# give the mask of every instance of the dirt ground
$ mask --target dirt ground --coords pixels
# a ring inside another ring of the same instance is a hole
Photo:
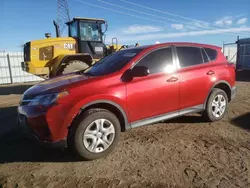
[[[31,85],[17,85],[5,87],[0,87],[0,187],[99,187],[103,188],[108,187],[217,187],[250,187],[250,73],[242,73],[237,82],[238,90],[236,98],[230,103],[228,114],[222,121],[213,123],[207,123],[203,122],[200,116],[194,114],[165,122],[138,128],[129,131],[122,134],[120,142],[116,150],[107,157],[99,160],[87,162],[77,161],[67,152],[60,150],[42,148],[23,138],[16,124],[16,106],[23,91]]]

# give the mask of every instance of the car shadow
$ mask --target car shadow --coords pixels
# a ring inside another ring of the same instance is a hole
[[[250,82],[250,70],[246,70],[242,71],[236,71],[236,81],[245,82]]]
[[[45,148],[27,139],[23,134],[20,128],[17,123],[17,106],[13,107],[0,108],[0,163],[21,162],[72,162],[78,160],[66,150],[59,149]]]
[[[200,123],[204,122],[204,120],[201,115],[197,114],[190,114],[192,115],[187,115],[183,116],[168,120],[164,121],[164,123],[188,123],[186,124],[193,123]]]
[[[0,165],[1,163],[22,162],[73,162],[78,160],[66,150],[59,149],[45,148],[31,141],[24,136],[19,129],[10,132],[3,137],[1,138],[0,143]]]
[[[244,114],[240,116],[233,118],[231,121],[232,124],[241,128],[248,130],[250,130],[250,112],[245,114]]]
[[[17,106],[12,106],[10,107],[0,107],[0,138],[8,132],[16,129],[17,127],[16,121],[17,119]]]
[[[17,94],[22,94],[28,89],[34,85],[36,83],[30,83],[28,84],[18,85],[12,84],[8,85],[4,85],[0,86],[0,95],[4,95]]]

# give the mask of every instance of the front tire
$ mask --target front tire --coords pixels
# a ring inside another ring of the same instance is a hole
[[[207,121],[212,122],[221,120],[225,115],[227,111],[228,103],[228,99],[227,95],[224,90],[217,88],[212,89],[212,90],[207,102],[205,111],[203,113],[203,118]]]
[[[77,155],[84,160],[92,160],[101,158],[108,155],[113,151],[119,140],[121,130],[120,123],[116,116],[111,112],[107,110],[103,109],[90,109],[84,113],[82,118],[79,124],[73,127],[70,145],[69,147],[72,147]]]

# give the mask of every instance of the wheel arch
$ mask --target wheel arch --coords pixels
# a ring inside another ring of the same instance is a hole
[[[231,100],[231,87],[229,83],[227,81],[223,80],[221,81],[217,81],[219,82],[214,83],[209,92],[206,98],[204,105],[204,110],[207,104],[208,99],[212,91],[212,89],[217,88],[222,89],[227,95],[229,103]]]
[[[79,113],[74,119],[72,123],[73,125],[74,121],[77,121],[78,117],[79,117],[86,111],[90,109],[97,108],[102,108],[110,111],[115,114],[119,121],[121,126],[121,131],[123,132],[129,129],[130,129],[130,124],[129,124],[127,115],[124,109],[118,104],[112,101],[108,100],[95,100],[97,101],[90,102],[84,105],[80,108],[80,112]]]

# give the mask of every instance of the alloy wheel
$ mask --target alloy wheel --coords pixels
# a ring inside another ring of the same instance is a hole
[[[83,143],[84,145],[87,149],[88,150],[93,153],[99,153],[105,151],[113,142],[115,135],[115,130],[114,126],[109,120],[105,119],[97,119],[88,125],[83,135]]]
[[[212,112],[213,116],[215,116],[217,118],[221,117],[224,113],[226,109],[226,105],[227,105],[225,97],[223,95],[219,94],[220,95],[216,95],[212,102]]]

